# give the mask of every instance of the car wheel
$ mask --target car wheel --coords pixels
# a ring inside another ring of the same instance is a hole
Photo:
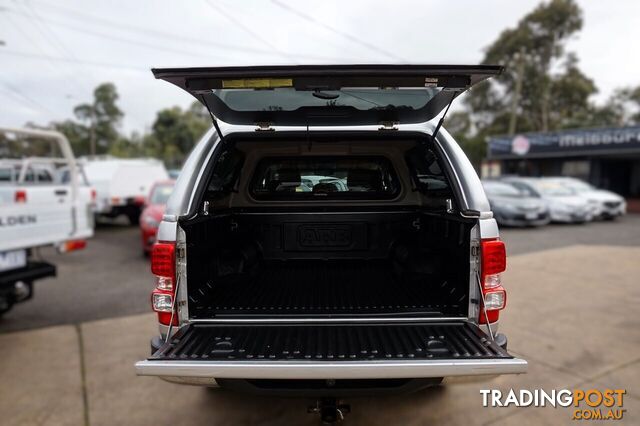
[[[131,225],[139,225],[139,213],[137,212],[129,212],[125,215],[127,215],[128,221],[129,221]]]
[[[0,299],[0,317],[11,310],[13,306],[13,302],[9,300],[2,298],[4,299]]]

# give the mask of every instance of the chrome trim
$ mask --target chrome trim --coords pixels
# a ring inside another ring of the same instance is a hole
[[[175,300],[177,304],[178,318],[180,326],[181,326],[189,322],[188,284],[187,277],[187,264],[188,264],[186,244],[186,232],[179,226],[177,226],[176,233],[176,252],[181,254],[182,258],[176,255],[176,269],[177,281],[179,284],[176,289],[176,295]]]
[[[480,224],[480,235],[481,239],[494,238],[499,238],[499,229],[497,223],[495,219],[484,219],[479,222]]]
[[[321,215],[344,215],[367,214],[380,215],[381,213],[386,214],[413,213],[424,213],[419,210],[410,211],[408,210],[401,210],[393,211],[389,210],[379,211],[353,211],[349,210],[351,211],[337,212],[323,211]],[[282,213],[280,212],[243,212],[236,214],[241,216],[256,215],[272,215]],[[286,212],[286,214],[291,215],[317,215],[319,212],[303,212],[293,211],[291,212]],[[322,207],[327,207],[323,205]]]
[[[177,216],[172,214],[164,214],[162,218],[163,221],[170,222],[177,222]]]
[[[181,377],[259,379],[373,379],[396,378],[418,378],[481,375],[510,374],[518,374],[527,372],[527,361],[518,358],[508,359],[479,359],[475,360],[457,359],[434,360],[354,361],[323,362],[307,361],[193,361],[187,360],[165,361],[140,361],[135,364],[136,375],[144,376]]]
[[[386,317],[377,317],[337,318],[333,317],[329,318],[315,318],[304,317],[300,318],[260,318],[210,319],[190,319],[188,323],[267,323],[349,323],[394,322],[434,322],[457,321],[468,322],[468,317]]]
[[[477,323],[479,316],[479,295],[478,289],[476,286],[476,275],[480,265],[481,224],[479,220],[470,231],[469,269],[469,284],[468,307],[468,319],[470,322]]]
[[[492,219],[494,216],[492,211],[484,211],[482,212],[478,212],[478,214],[468,214],[461,212],[460,211],[460,216],[465,217],[463,218],[480,219]]]

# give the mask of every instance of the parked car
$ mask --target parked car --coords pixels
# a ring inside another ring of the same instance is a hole
[[[545,201],[549,209],[551,222],[559,223],[584,223],[593,220],[593,209],[585,199],[576,195],[574,191],[558,183],[540,178],[507,177],[502,180],[511,184],[520,190],[533,197],[538,197]]]
[[[154,69],[154,75],[187,90],[210,109],[215,130],[207,133],[190,154],[170,198],[151,254],[151,268],[158,284],[152,295],[153,310],[158,314],[159,334],[151,340],[152,356],[136,364],[137,375],[158,376],[170,381],[265,393],[322,396],[317,408],[325,421],[335,421],[340,409],[333,398],[356,393],[399,392],[440,383],[443,377],[524,373],[528,363],[507,353],[507,338],[497,330],[501,310],[506,306],[506,291],[499,280],[506,263],[505,247],[478,176],[460,147],[435,117],[468,87],[502,71],[496,66],[339,65],[171,69]],[[302,191],[302,176],[321,176],[347,180],[332,191]]]
[[[512,226],[540,226],[548,224],[550,220],[549,210],[545,202],[539,197],[533,196],[529,193],[521,191],[514,186],[506,182],[502,182],[495,180],[485,180],[482,183],[492,209],[495,218],[499,225]]]
[[[23,156],[12,152],[10,148],[24,145],[7,143],[2,148],[3,156],[0,160],[0,316],[8,312],[15,304],[31,299],[35,280],[56,276],[56,266],[37,255],[37,250],[44,246],[53,246],[63,253],[84,248],[87,239],[93,235],[92,190],[89,186],[81,184],[79,170],[68,140],[59,132],[28,129],[18,129],[0,128],[3,142],[25,140],[25,145],[34,140],[51,142],[52,147],[44,152],[58,152],[61,156]],[[69,179],[64,182],[57,179],[59,169],[69,172]]]
[[[155,182],[169,179],[166,169],[160,160],[143,158],[135,159],[122,159],[109,156],[81,158],[81,163],[84,174],[89,182],[97,190],[95,211],[98,216],[114,218],[124,214],[131,224],[137,224],[144,204],[151,188]]]
[[[606,190],[599,189],[590,184],[579,179],[568,177],[555,177],[547,179],[565,186],[572,190],[575,194],[583,198],[589,202],[593,209],[594,218],[600,218],[610,220],[622,215],[626,214],[626,203],[624,198],[613,192]]]
[[[140,224],[143,253],[147,256],[150,252],[152,247],[156,240],[157,231],[165,210],[166,203],[173,190],[175,183],[172,179],[167,181],[157,182],[153,186],[140,218]]]

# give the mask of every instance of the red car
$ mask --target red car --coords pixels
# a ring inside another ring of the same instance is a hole
[[[140,216],[140,225],[142,241],[143,253],[148,256],[155,241],[157,232],[165,210],[166,203],[173,190],[175,181],[172,180],[168,181],[163,181],[155,183],[152,188],[146,204]]]

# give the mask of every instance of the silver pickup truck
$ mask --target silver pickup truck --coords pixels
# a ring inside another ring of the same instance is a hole
[[[359,393],[399,392],[440,383],[443,377],[524,373],[528,364],[506,352],[507,338],[497,332],[500,312],[506,306],[506,292],[499,279],[506,266],[505,248],[478,176],[459,146],[441,125],[451,102],[468,88],[502,71],[497,66],[341,65],[166,69],[154,69],[154,75],[189,92],[209,109],[214,127],[196,146],[185,165],[167,207],[152,254],[152,271],[158,281],[151,300],[161,332],[151,340],[152,355],[136,364],[137,375],[158,376],[173,382],[223,387],[252,392],[337,397]],[[344,409],[326,397],[318,409],[329,422]]]

